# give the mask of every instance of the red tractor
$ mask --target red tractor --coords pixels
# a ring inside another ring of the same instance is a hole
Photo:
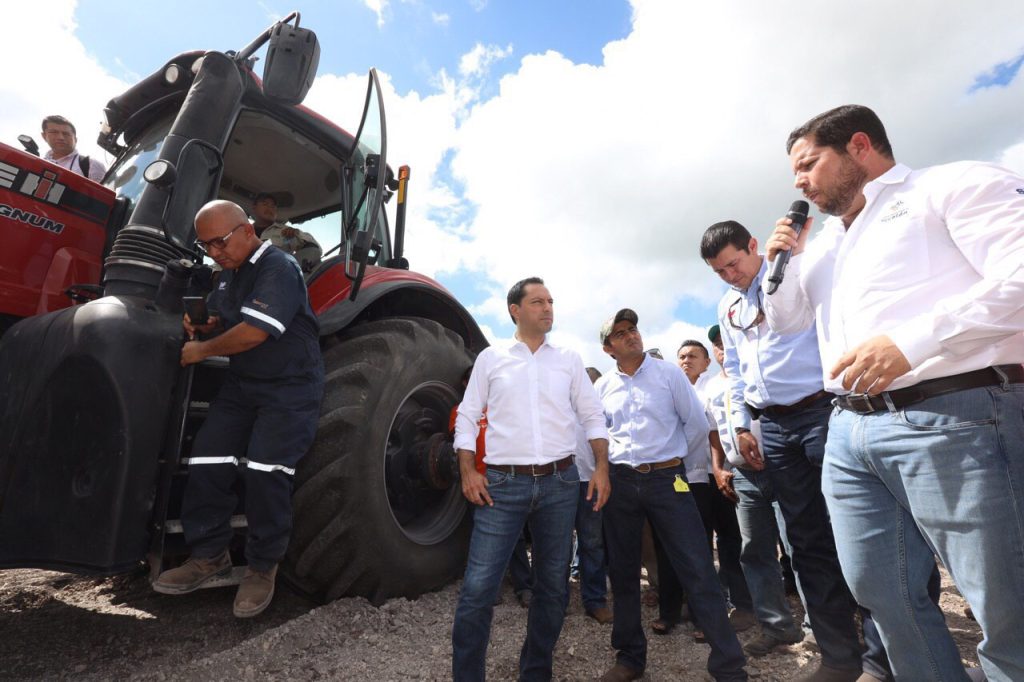
[[[327,380],[317,440],[295,474],[295,527],[283,575],[301,589],[325,599],[361,594],[374,602],[436,589],[457,576],[464,565],[470,522],[448,436],[448,414],[461,397],[461,380],[486,341],[468,311],[436,281],[410,271],[403,253],[407,167],[396,181],[387,165],[384,114],[376,73],[371,70],[363,120],[355,137],[300,104],[314,79],[320,53],[316,38],[293,13],[237,52],[185,52],[107,104],[99,145],[116,157],[102,186],[24,152],[0,144],[0,319],[6,329],[0,343],[0,567],[37,567],[97,574],[125,572],[147,561],[154,573],[186,555],[178,514],[191,443],[227,366],[218,358],[191,369],[180,368],[182,295],[202,295],[212,287],[212,275],[196,248],[192,220],[200,205],[218,196],[248,208],[259,191],[277,196],[281,221],[337,220],[341,242],[307,278],[310,300],[319,318]],[[269,42],[262,81],[253,73],[254,52]],[[398,203],[393,234],[383,206],[396,193]],[[239,511],[232,524],[244,535],[245,518]]]

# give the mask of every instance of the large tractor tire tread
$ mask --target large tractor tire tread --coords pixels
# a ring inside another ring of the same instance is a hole
[[[415,318],[400,318],[362,323],[323,343],[326,375],[325,391],[317,437],[309,453],[300,463],[295,476],[294,529],[282,575],[300,590],[327,601],[344,596],[362,596],[377,604],[396,596],[412,597],[439,588],[461,573],[468,545],[470,515],[456,481],[450,490],[432,494],[443,496],[443,502],[436,504],[437,527],[431,526],[431,509],[403,525],[392,507],[389,467],[395,467],[394,442],[398,434],[399,416],[428,414],[433,430],[447,429],[447,411],[462,391],[460,382],[472,361],[461,336],[430,320]],[[427,532],[420,532],[419,523],[427,524]]]

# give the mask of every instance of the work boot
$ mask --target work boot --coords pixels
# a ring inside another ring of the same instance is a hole
[[[620,663],[616,663],[600,678],[600,682],[628,682],[632,680],[637,680],[643,676],[643,671],[635,669]]]
[[[586,611],[586,615],[592,618],[601,624],[607,624],[613,622],[613,612],[608,606],[600,606]]]
[[[191,557],[182,565],[176,568],[165,571],[159,575],[151,585],[156,592],[173,595],[190,593],[200,588],[211,579],[228,577],[232,570],[232,564],[229,553],[225,550],[222,554],[213,558],[205,558]]]
[[[803,633],[798,630],[792,633],[778,637],[762,632],[757,638],[752,640],[742,647],[744,651],[749,657],[758,657],[766,655],[772,652],[775,648],[796,643],[802,641]]]
[[[247,618],[256,616],[263,612],[270,603],[274,595],[277,567],[276,565],[267,571],[256,571],[251,568],[247,568],[238,589],[234,603],[233,612],[237,618]]]

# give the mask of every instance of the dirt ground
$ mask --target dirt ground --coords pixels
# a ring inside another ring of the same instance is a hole
[[[280,585],[273,605],[257,620],[236,620],[231,613],[234,588],[220,588],[174,597],[152,593],[143,575],[98,579],[37,570],[0,570],[0,675],[1,679],[148,680],[442,680],[450,678],[450,631],[459,584],[414,600],[395,599],[376,609],[363,599],[345,599],[320,607]],[[611,665],[610,629],[585,616],[580,605],[576,584],[555,659],[556,680],[593,680]],[[647,681],[703,679],[709,646],[695,643],[686,625],[665,638],[651,636]],[[526,614],[506,587],[503,603],[496,607],[487,667],[490,680],[511,680],[516,678],[518,654],[525,628]],[[761,681],[790,680],[813,669],[819,660],[812,645],[800,644],[749,662],[751,677]],[[963,616],[965,603],[945,577],[941,603],[966,665],[977,666],[975,648],[981,637],[977,624]],[[644,607],[647,622],[656,617],[655,607]],[[740,634],[743,641],[756,636],[753,630]]]

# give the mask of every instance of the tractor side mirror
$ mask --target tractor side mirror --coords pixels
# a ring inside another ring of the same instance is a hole
[[[295,26],[285,23],[278,23],[272,27],[263,76],[263,91],[267,97],[286,105],[296,105],[301,103],[310,89],[317,72],[320,50],[315,33],[311,30],[299,27],[297,20]]]

